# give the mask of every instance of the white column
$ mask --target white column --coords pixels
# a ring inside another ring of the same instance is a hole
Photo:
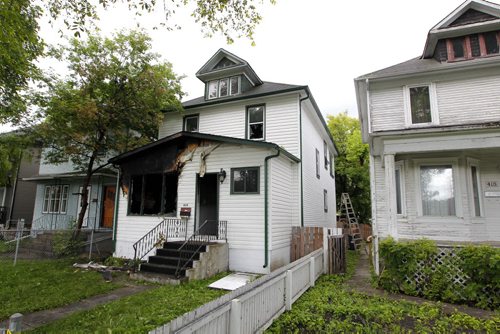
[[[397,211],[396,194],[395,171],[395,159],[394,154],[384,154],[385,175],[386,193],[387,209],[388,231],[391,236],[395,239],[398,240],[397,223]]]

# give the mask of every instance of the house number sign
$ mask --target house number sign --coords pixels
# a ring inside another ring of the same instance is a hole
[[[489,187],[497,187],[497,181],[488,181],[487,183],[486,181],[486,186]]]

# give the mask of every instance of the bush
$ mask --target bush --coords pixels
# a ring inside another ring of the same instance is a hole
[[[82,251],[84,244],[85,240],[85,236],[81,234],[75,238],[73,234],[74,230],[66,230],[64,231],[60,231],[55,233],[53,237],[53,250],[54,254],[58,257],[65,257],[78,256]]]
[[[420,296],[433,300],[465,303],[484,308],[497,308],[500,304],[500,249],[489,246],[468,246],[464,248],[458,248],[454,250],[455,256],[449,256],[441,257],[441,261],[435,261],[435,256],[439,253],[435,242],[426,239],[406,242],[397,242],[391,237],[380,242],[380,256],[383,266],[377,282],[379,287],[392,292],[402,292],[409,295]],[[463,272],[463,276],[467,275],[469,279],[465,282],[465,289],[458,290],[455,282],[458,274],[451,269],[459,267]],[[418,274],[419,282],[415,279]]]

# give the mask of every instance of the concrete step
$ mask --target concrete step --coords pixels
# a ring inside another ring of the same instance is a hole
[[[176,266],[178,265],[179,259],[178,257],[171,257],[155,255],[156,256],[150,256],[148,259],[148,263],[159,264],[167,265]],[[193,260],[192,260],[188,262],[188,267],[191,268],[193,263]]]
[[[168,275],[175,276],[177,268],[177,266],[159,264],[151,263],[145,263],[140,265],[140,272],[150,272],[164,274]],[[186,270],[184,269],[179,272],[180,276],[184,277],[185,275]]]

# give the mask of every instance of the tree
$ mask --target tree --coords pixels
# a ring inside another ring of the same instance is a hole
[[[45,157],[51,163],[57,164],[70,160],[76,169],[85,174],[82,186],[82,203],[77,222],[77,232],[81,229],[88,204],[87,188],[93,175],[106,165],[105,153],[117,154],[145,144],[156,139],[158,126],[162,118],[162,110],[181,110],[180,99],[182,95],[179,76],[174,73],[170,63],[161,60],[159,55],[151,52],[150,38],[142,32],[135,31],[128,33],[119,33],[110,39],[91,35],[86,42],[76,39],[72,39],[69,46],[59,48],[57,54],[68,62],[69,77],[57,80],[50,88],[43,115],[45,119],[38,130],[47,148]]]
[[[255,3],[263,4],[263,0],[161,0],[143,0],[139,1],[129,0],[37,0],[0,0],[0,124],[10,121],[17,123],[25,114],[26,107],[25,92],[30,81],[39,79],[40,74],[34,62],[43,55],[44,44],[39,35],[39,20],[44,17],[48,17],[51,22],[62,20],[68,29],[77,37],[83,32],[91,31],[96,22],[99,18],[97,12],[98,8],[106,8],[117,3],[123,3],[128,4],[130,10],[140,15],[162,9],[165,15],[165,24],[169,30],[180,27],[169,25],[169,19],[176,14],[176,9],[182,6],[192,8],[191,16],[201,27],[203,33],[207,36],[219,33],[226,37],[228,43],[232,42],[234,38],[247,37],[254,43],[253,35],[256,27],[262,18]],[[268,0],[273,4],[276,0]]]
[[[328,115],[328,126],[338,149],[338,156],[335,161],[335,175],[337,198],[337,203],[340,203],[340,197],[343,192],[349,193],[352,201],[354,210],[359,214],[360,221],[364,223],[368,223],[371,216],[370,195],[369,162],[369,149],[368,145],[362,143],[360,124],[358,119],[348,116],[346,111],[334,116]]]
[[[1,24],[0,33],[0,124],[10,121],[18,121],[26,107],[22,92],[26,90],[31,79],[36,79],[40,74],[33,62],[43,53],[43,42],[38,35],[38,31],[39,27],[37,21],[40,18],[42,11],[40,7],[33,4],[31,0],[0,0],[0,20]]]

